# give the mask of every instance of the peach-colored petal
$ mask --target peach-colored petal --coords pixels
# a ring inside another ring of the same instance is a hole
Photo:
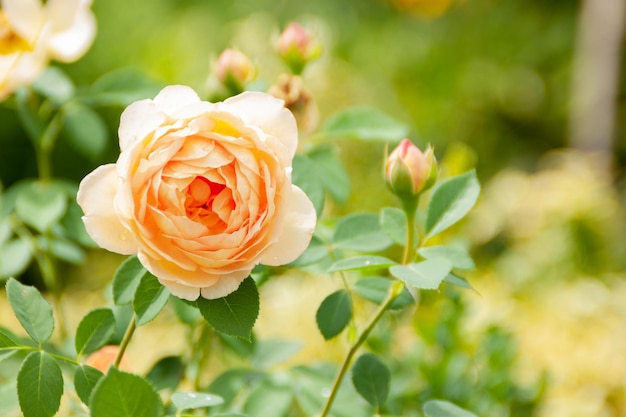
[[[279,152],[281,159],[291,161],[296,151],[298,139],[298,132],[295,118],[291,112],[285,108],[283,101],[267,94],[256,92],[245,92],[234,97],[232,97],[224,101],[225,107],[230,108],[244,120],[248,124],[252,126],[258,126],[265,133],[279,140],[277,143],[267,143],[276,147],[279,142],[281,148],[274,151]]]
[[[177,297],[191,301],[196,300],[200,295],[200,288],[186,285],[170,281],[160,281],[170,292],[172,294]]]
[[[227,276],[220,277],[220,280],[210,287],[205,287],[201,288],[201,294],[204,299],[215,299],[224,297],[238,289],[242,281],[249,276],[251,270],[246,271],[240,271]]]
[[[181,85],[172,85],[164,88],[158,93],[154,100],[159,109],[169,115],[173,115],[177,111],[191,104],[200,103],[201,99],[195,91],[189,87]]]
[[[122,225],[114,207],[114,202],[119,182],[114,164],[108,164],[99,167],[83,179],[80,184],[77,196],[77,201],[84,213],[83,219],[87,231],[91,238],[101,247],[113,252],[129,255],[137,252],[137,243],[131,231]]]
[[[311,201],[308,197],[299,187],[292,185],[291,193],[285,199],[286,207],[284,208],[285,216],[282,220],[282,229],[278,237],[278,241],[269,246],[260,259],[260,263],[267,265],[274,266],[286,264],[297,259],[308,246],[312,237],[316,222],[316,213],[313,205]]]
[[[135,102],[130,105],[122,112],[118,133],[120,141],[120,148],[123,151],[136,142],[141,141],[153,132],[166,121],[166,115],[162,113],[154,102],[150,99],[146,99]]]

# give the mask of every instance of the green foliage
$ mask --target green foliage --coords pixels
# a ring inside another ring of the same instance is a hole
[[[369,276],[360,279],[355,283],[353,289],[360,295],[366,299],[378,304],[382,303],[386,297],[393,282],[393,280],[385,277],[373,276]],[[415,301],[406,286],[400,296],[393,301],[389,308],[393,310],[396,309],[401,309],[407,306],[415,304]]]
[[[63,117],[63,132],[69,143],[74,149],[82,155],[91,159],[95,160],[102,154],[106,147],[108,140],[108,130],[104,121],[100,115],[89,107],[77,101],[69,102],[64,108]]]
[[[200,408],[207,408],[223,404],[224,401],[221,397],[211,394],[195,392],[176,392],[171,397],[172,404],[179,410],[195,409]]]
[[[355,387],[359,394],[373,406],[379,409],[383,406],[389,394],[391,374],[388,368],[376,355],[369,353],[365,353],[359,357],[353,366],[352,371],[352,380]]]
[[[407,136],[408,132],[407,126],[395,120],[383,113],[375,109],[366,107],[356,107],[346,109],[336,113],[328,118],[321,130],[320,134],[325,137],[355,139],[366,141],[397,142]]]
[[[136,254],[127,258],[119,267],[116,271],[113,277],[113,298],[116,304],[119,305],[130,304],[133,300],[137,289],[143,277],[149,273],[138,260]]]
[[[254,350],[251,359],[251,364],[258,369],[269,369],[284,362],[292,357],[302,349],[303,345],[301,341],[271,339],[269,340],[261,341],[254,346]]]
[[[405,213],[400,209],[392,207],[384,207],[381,211],[380,220],[381,228],[395,243],[403,246],[406,245],[407,231],[407,222]]]
[[[196,301],[200,312],[206,321],[218,331],[228,335],[236,336],[246,340],[250,340],[252,329],[259,313],[259,292],[253,279],[249,277],[244,280],[236,291],[222,298],[211,300],[200,298]]]
[[[54,329],[54,320],[52,308],[48,302],[43,297],[36,288],[24,285],[12,278],[7,281],[6,287],[7,295],[10,305],[23,328],[27,331],[28,335],[36,342],[40,344],[45,343],[51,336]]]
[[[163,88],[163,84],[147,77],[144,73],[130,68],[122,68],[107,73],[103,75],[97,80],[93,84],[83,95],[84,100],[94,104],[103,105],[124,107],[136,101],[143,99],[152,98]]]
[[[352,301],[349,294],[346,290],[342,289],[331,294],[324,299],[317,311],[316,316],[316,321],[319,329],[326,340],[330,339],[338,335],[348,324],[352,317]]]
[[[441,245],[437,245],[435,246],[431,246],[423,247],[418,250],[419,254],[426,259],[439,258],[443,258],[450,262],[453,268],[464,270],[470,270],[476,268],[473,260],[467,251],[460,247]]]
[[[394,261],[382,256],[356,256],[358,257],[345,258],[337,261],[330,266],[328,270],[330,272],[357,270],[363,271],[387,268],[397,264]]]
[[[21,274],[31,262],[32,258],[32,250],[29,242],[20,238],[12,238],[0,244],[0,278],[4,278],[12,276],[17,276]]]
[[[94,388],[100,379],[104,377],[104,375],[100,370],[84,364],[80,364],[76,369],[74,377],[74,385],[76,392],[80,399],[84,404],[88,405],[91,394]]]
[[[375,252],[385,249],[394,243],[383,231],[380,226],[378,215],[371,213],[354,213],[341,218],[338,222],[333,237],[333,245],[335,248],[365,252]]]
[[[76,331],[75,344],[76,351],[78,356],[96,351],[107,343],[113,334],[115,327],[115,318],[113,312],[107,308],[99,308],[91,311],[82,319]]]
[[[424,412],[426,417],[477,417],[476,415],[455,405],[451,403],[446,401],[436,400],[431,400],[424,404]]]
[[[432,193],[428,206],[426,217],[425,231],[427,239],[438,234],[453,225],[466,215],[474,205],[480,192],[480,187],[474,171],[469,172],[447,179],[437,184]]]
[[[162,285],[161,285],[156,277],[149,273],[147,273],[142,276],[139,284],[136,289],[132,304],[136,317],[136,322],[139,327],[151,321],[156,317],[166,304],[170,295],[169,291]]]
[[[404,265],[398,265],[390,267],[390,273],[403,281],[407,284],[419,289],[436,290],[451,270],[451,266],[450,262],[442,258],[433,258],[421,262]]]
[[[244,406],[244,412],[251,416],[266,416],[271,415],[277,417],[288,417],[290,408],[293,400],[293,393],[288,387],[280,386],[268,383],[264,383],[259,385],[250,395]]]
[[[185,364],[180,356],[169,356],[161,359],[152,367],[146,376],[147,381],[151,383],[156,390],[168,389],[173,390],[177,387],[184,376],[185,370]]]
[[[163,405],[158,395],[149,383],[139,376],[117,370],[116,368],[111,368],[105,377],[101,378],[94,388],[90,398],[91,414],[92,417],[162,417]]]
[[[63,392],[63,379],[60,367],[54,358],[44,352],[36,351],[30,353],[23,362],[17,377],[17,389],[19,400],[21,410],[25,417],[50,417],[55,415],[59,408],[61,399]]]
[[[0,328],[0,350],[4,349],[11,348],[18,346],[17,342],[14,341],[9,334],[7,334],[2,330]]]
[[[67,208],[67,199],[63,190],[57,185],[53,183],[32,182],[20,189],[15,202],[15,207],[16,213],[23,222],[41,232],[46,232],[63,217]]]

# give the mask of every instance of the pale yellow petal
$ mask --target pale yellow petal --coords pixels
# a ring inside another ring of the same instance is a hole
[[[114,164],[108,164],[99,167],[83,179],[80,184],[77,196],[77,201],[84,213],[83,219],[87,232],[100,247],[110,251],[127,255],[137,253],[137,243],[132,233],[122,223],[114,208],[114,204],[119,182]]]

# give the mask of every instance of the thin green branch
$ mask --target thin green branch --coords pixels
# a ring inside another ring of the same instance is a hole
[[[136,328],[136,316],[133,314],[132,318],[124,335],[122,342],[121,342],[119,351],[115,359],[113,366],[118,368],[130,341],[131,340]]]

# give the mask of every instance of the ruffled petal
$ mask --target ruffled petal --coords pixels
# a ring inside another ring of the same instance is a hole
[[[83,179],[80,184],[77,196],[77,202],[84,212],[83,221],[90,237],[101,247],[110,251],[126,255],[137,253],[137,243],[133,235],[121,222],[114,208],[114,202],[119,182],[114,164],[108,164],[99,167]]]
[[[224,297],[238,289],[238,288],[243,280],[248,277],[251,271],[245,270],[247,271],[237,271],[220,277],[220,278],[213,286],[201,288],[201,296],[206,299],[215,299]]]
[[[278,237],[278,241],[270,245],[263,253],[260,259],[260,263],[271,266],[283,265],[291,262],[298,258],[308,246],[312,237],[315,228],[316,220],[316,214],[315,209],[311,201],[308,197],[299,187],[292,185],[291,193],[285,196],[286,200],[285,215],[283,219],[283,226]]]
[[[291,112],[284,107],[284,101],[265,93],[255,92],[245,92],[224,101],[224,105],[228,107],[228,111],[233,111],[241,117],[246,124],[257,126],[267,134],[277,139],[279,143],[267,142],[269,146],[280,148],[274,150],[280,157],[282,161],[289,161],[289,166],[297,148],[298,140],[298,132],[295,118]]]
[[[166,115],[162,113],[153,100],[145,99],[133,103],[124,110],[121,116],[118,132],[121,150],[123,151],[135,143],[142,140],[152,133],[166,121]]]

